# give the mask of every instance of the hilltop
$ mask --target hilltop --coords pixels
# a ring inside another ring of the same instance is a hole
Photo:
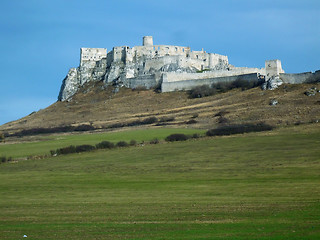
[[[147,126],[153,128],[165,125],[169,127],[188,127],[204,129],[212,128],[224,124],[253,123],[263,122],[275,126],[287,126],[308,123],[318,122],[320,118],[320,93],[310,97],[305,94],[306,90],[312,87],[320,88],[320,84],[299,84],[293,85],[285,84],[272,91],[264,91],[259,87],[247,90],[235,89],[222,93],[202,98],[190,98],[187,92],[182,91],[166,93],[157,93],[152,90],[135,90],[123,88],[115,94],[112,87],[107,87],[101,82],[92,82],[84,85],[70,101],[56,102],[47,108],[31,114],[21,119],[0,126],[0,131],[14,133],[27,129],[60,127],[65,126],[91,126],[91,129],[106,130],[114,129],[125,126],[131,128],[139,128],[139,122],[154,117],[157,121],[151,121]]]

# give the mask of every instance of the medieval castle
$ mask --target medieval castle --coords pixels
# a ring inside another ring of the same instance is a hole
[[[256,68],[236,67],[229,64],[227,56],[212,53],[208,53],[203,50],[199,51],[191,51],[190,47],[186,47],[166,45],[154,45],[152,36],[144,36],[142,46],[136,46],[131,48],[127,46],[115,47],[108,52],[106,48],[81,48],[80,67],[70,69],[62,84],[58,100],[63,101],[70,99],[84,83],[92,81],[104,81],[105,84],[112,84],[120,87],[122,86],[130,88],[144,87],[148,89],[157,87],[161,88],[161,92],[167,92],[179,90],[189,90],[195,86],[204,85],[209,85],[220,82],[231,82],[239,79],[243,79],[249,81],[263,80],[267,81],[275,77],[281,78],[280,82],[297,83],[305,81],[315,73],[306,73],[298,75],[294,74],[285,74],[282,69],[280,60],[265,61],[265,68]]]

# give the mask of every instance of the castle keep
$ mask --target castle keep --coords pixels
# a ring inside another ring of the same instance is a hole
[[[285,72],[281,69],[281,62],[277,60],[266,61],[266,68],[257,68],[235,67],[229,64],[227,56],[207,52],[203,50],[199,51],[193,51],[188,47],[165,45],[154,45],[152,36],[144,36],[142,46],[136,46],[131,48],[127,46],[114,47],[109,53],[106,48],[81,48],[80,65],[78,68],[71,68],[68,73],[62,84],[58,100],[63,101],[67,100],[73,96],[84,83],[92,81],[102,81],[107,85],[111,84],[117,87],[126,87],[131,88],[144,87],[148,89],[157,87],[161,88],[161,92],[167,92],[179,90],[188,90],[196,86],[203,85],[209,85],[219,82],[231,82],[239,79],[243,79],[249,81],[266,78],[266,80],[276,76],[278,77]]]

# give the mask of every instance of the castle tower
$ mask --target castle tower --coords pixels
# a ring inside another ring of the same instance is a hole
[[[143,46],[153,46],[153,37],[151,36],[144,36],[143,39]]]
[[[282,69],[281,62],[280,60],[267,60],[266,62],[265,60],[266,76],[266,80],[274,76],[278,76],[281,74],[279,73],[284,73],[284,70]]]

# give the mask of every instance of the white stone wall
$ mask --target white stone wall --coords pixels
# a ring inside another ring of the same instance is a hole
[[[312,82],[319,81],[320,79],[320,71],[317,71],[313,73],[312,72],[308,72],[302,73],[292,74],[280,73],[280,78],[284,83],[297,84]]]
[[[188,80],[197,80],[213,78],[224,77],[234,76],[248,74],[256,73],[259,74],[264,75],[265,70],[264,69],[254,68],[236,68],[228,71],[224,70],[212,71],[207,71],[200,73],[177,73],[173,72],[163,73],[163,82],[174,82]]]
[[[213,53],[209,53],[209,64],[208,68],[212,69],[213,68],[221,62],[226,62],[224,63],[228,64],[228,58],[229,57],[218,54]]]
[[[84,61],[98,61],[102,59],[107,57],[107,49],[105,48],[81,48],[80,64],[81,63]]]
[[[143,46],[153,46],[153,37],[151,36],[144,36],[143,39]]]
[[[211,78],[199,79],[195,79],[191,78],[187,80],[175,81],[167,81],[166,76],[167,78],[167,73],[166,73],[164,74],[163,75],[163,81],[161,87],[161,91],[164,92],[169,92],[181,90],[190,90],[195,87],[205,85],[211,86],[212,84],[233,82],[239,79],[240,79],[251,82],[252,81],[259,81],[259,76],[257,73],[253,73],[240,75],[236,75],[219,77]]]
[[[279,76],[281,74],[279,73],[284,73],[284,70],[282,69],[281,62],[280,60],[269,60],[265,61],[266,76],[266,80],[267,80],[275,76]]]

